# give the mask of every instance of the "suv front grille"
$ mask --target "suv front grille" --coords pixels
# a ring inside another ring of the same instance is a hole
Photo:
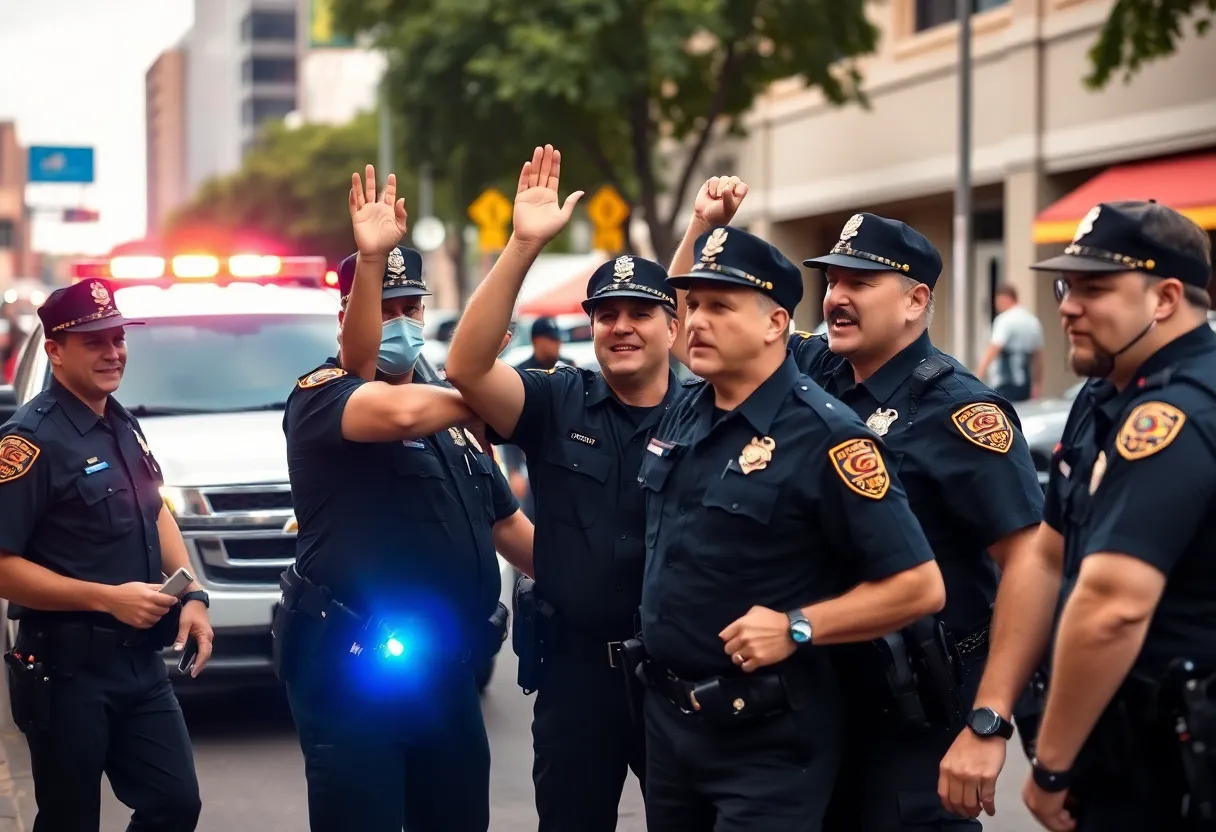
[[[206,487],[186,490],[192,492],[184,502],[199,512],[187,511],[177,517],[184,536],[192,546],[196,565],[205,581],[214,585],[232,585],[265,588],[277,586],[280,574],[295,560],[295,521],[289,486],[285,483],[247,486]]]

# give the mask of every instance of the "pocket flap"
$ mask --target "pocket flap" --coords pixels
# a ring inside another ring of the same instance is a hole
[[[606,483],[611,469],[611,461],[605,452],[583,451],[576,449],[572,449],[564,452],[557,450],[550,450],[546,455],[546,461],[571,472],[588,476],[601,483]]]
[[[128,485],[122,478],[115,476],[84,475],[77,480],[77,488],[85,504],[89,506],[94,506],[111,496],[115,493],[128,490]]]
[[[728,473],[726,477],[715,479],[709,485],[702,499],[702,506],[720,509],[732,514],[748,517],[766,525],[771,519],[780,488],[776,484],[747,479],[744,475]]]
[[[669,458],[662,458],[649,454],[644,454],[640,470],[637,479],[644,489],[657,493],[662,491],[673,465],[673,460]]]

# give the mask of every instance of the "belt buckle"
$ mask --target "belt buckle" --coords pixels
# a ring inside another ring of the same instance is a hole
[[[619,641],[611,641],[606,643],[609,667],[615,669],[620,668],[617,659],[621,652],[623,642]]]

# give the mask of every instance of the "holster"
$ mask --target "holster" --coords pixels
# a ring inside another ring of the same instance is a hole
[[[637,710],[637,703],[641,701],[645,686],[645,664],[648,658],[641,638],[634,638],[622,642],[620,654],[620,659],[625,687],[626,697],[631,719],[636,724],[641,720],[642,716]]]
[[[1029,761],[1035,757],[1035,747],[1042,717],[1046,706],[1048,675],[1044,668],[1037,668],[1029,683],[1013,709],[1012,717],[1024,752]]]
[[[475,637],[477,642],[474,648],[475,664],[479,666],[484,662],[488,662],[496,656],[505,642],[508,635],[510,614],[509,610],[503,603],[499,602],[494,613],[488,620]]]
[[[1188,817],[1212,823],[1216,820],[1216,673],[1202,679],[1195,671],[1193,664],[1184,661],[1175,664],[1173,675],[1178,695],[1178,710],[1175,729],[1189,790]]]
[[[903,728],[920,729],[935,725],[948,727],[956,725],[962,720],[964,704],[960,690],[961,661],[942,622],[931,616],[920,619],[907,627],[874,642],[879,654],[885,686],[897,723]]]
[[[552,634],[552,623],[556,610],[537,594],[534,580],[524,575],[516,584],[514,595],[516,618],[512,633],[512,646],[519,660],[517,681],[526,696],[539,689],[543,679],[543,675],[546,645]]]
[[[3,655],[7,668],[11,712],[14,723],[19,730],[28,735],[48,730],[51,724],[51,680],[49,668],[34,652],[29,654],[12,651]]]

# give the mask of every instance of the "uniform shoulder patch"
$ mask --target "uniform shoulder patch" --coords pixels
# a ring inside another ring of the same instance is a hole
[[[987,402],[977,402],[963,407],[953,413],[951,419],[953,424],[966,439],[976,445],[989,451],[1004,454],[1012,447],[1014,434],[1012,426],[1003,411],[997,405]]]
[[[792,334],[808,339],[814,337],[814,333],[802,330],[795,330]]]
[[[1116,447],[1120,456],[1130,461],[1148,457],[1166,448],[1175,440],[1186,420],[1186,415],[1176,407],[1160,401],[1149,401],[1141,404],[1134,408],[1121,427],[1116,440]]]
[[[8,435],[0,439],[0,483],[5,483],[18,479],[30,470],[40,453],[40,448],[28,439],[17,435]]]
[[[326,367],[315,371],[304,377],[299,380],[298,385],[300,388],[305,389],[316,387],[333,380],[348,375],[344,369],[332,367]]]
[[[886,496],[891,484],[891,478],[876,444],[868,438],[855,438],[839,444],[830,449],[829,456],[834,469],[849,489],[864,497],[879,500]]]

